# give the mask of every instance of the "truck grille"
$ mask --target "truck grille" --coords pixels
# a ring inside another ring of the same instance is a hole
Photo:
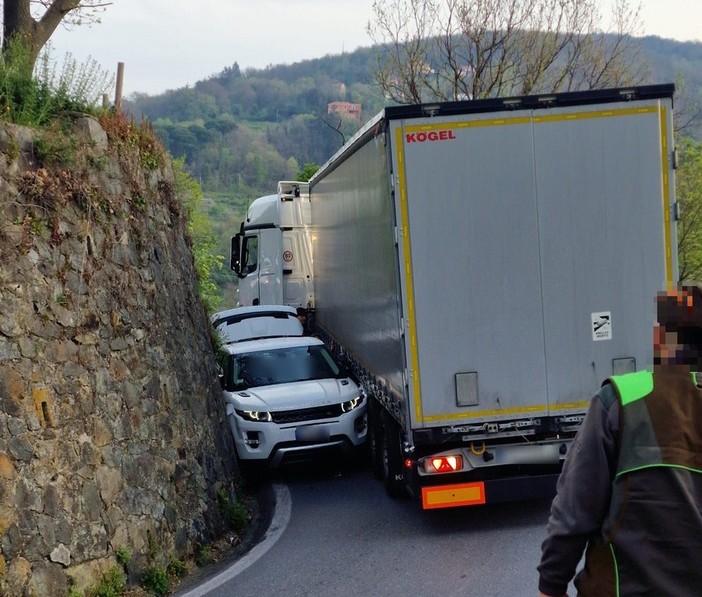
[[[275,412],[270,412],[274,422],[278,424],[294,423],[304,421],[333,418],[340,416],[342,412],[340,403],[334,405],[330,405],[305,409],[294,410]]]

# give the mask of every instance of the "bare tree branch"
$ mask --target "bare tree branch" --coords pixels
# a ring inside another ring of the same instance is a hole
[[[402,103],[562,91],[640,83],[644,79],[645,71],[633,36],[641,29],[639,7],[632,8],[628,0],[614,0],[611,23],[604,28],[596,0],[377,0],[373,6],[375,19],[367,25],[367,33],[379,48],[377,81],[389,99]]]

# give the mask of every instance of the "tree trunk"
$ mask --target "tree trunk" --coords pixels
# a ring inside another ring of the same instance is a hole
[[[29,54],[28,61],[32,69],[41,50],[66,15],[80,6],[80,0],[54,0],[49,6],[39,21],[35,21],[30,12],[30,0],[4,0],[3,7],[3,53],[7,52],[8,44],[14,39],[21,40]]]
[[[29,6],[29,0],[6,0],[3,4],[3,51],[7,50],[8,41],[13,37],[19,34],[30,34],[29,28],[33,20],[31,17]]]

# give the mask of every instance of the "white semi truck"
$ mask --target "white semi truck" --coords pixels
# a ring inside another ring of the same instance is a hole
[[[349,363],[370,394],[369,438],[374,470],[392,496],[409,490],[426,509],[479,504],[553,494],[560,468],[593,394],[608,376],[651,367],[655,293],[677,281],[672,112],[673,85],[654,86],[386,108],[366,125],[305,184],[285,182],[278,195],[254,201],[232,244],[232,267],[240,275],[240,304],[282,303],[314,307],[315,330]],[[310,256],[310,292],[285,291],[286,279]]]

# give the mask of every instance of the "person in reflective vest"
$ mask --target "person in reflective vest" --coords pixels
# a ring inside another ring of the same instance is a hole
[[[666,597],[702,596],[702,372],[702,325],[702,286],[692,283],[657,295],[657,323],[654,329],[654,369],[609,378],[594,397],[566,460],[552,505],[539,566],[539,596],[544,597],[563,597],[572,578],[580,597],[635,596]],[[584,550],[584,568],[575,574]]]

